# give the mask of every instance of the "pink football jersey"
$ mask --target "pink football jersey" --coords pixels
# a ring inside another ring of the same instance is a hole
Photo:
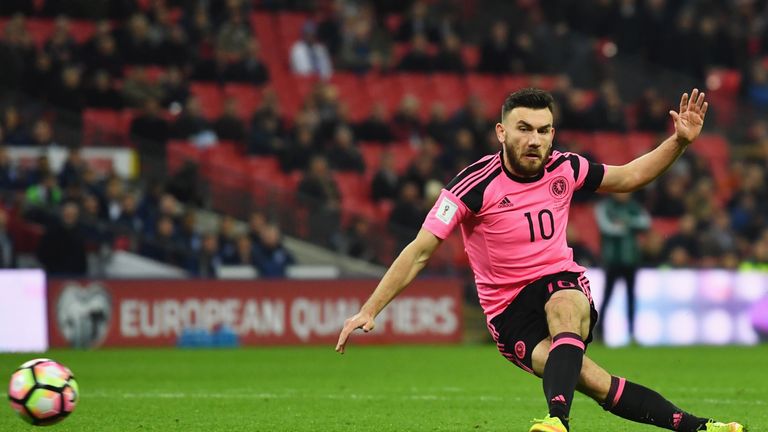
[[[444,189],[424,222],[422,227],[443,240],[460,224],[466,253],[475,276],[480,302],[489,320],[501,312],[510,304],[525,285],[543,276],[563,271],[582,272],[586,270],[573,261],[573,255],[565,240],[571,199],[577,189],[595,191],[601,183],[605,167],[601,164],[591,163],[580,155],[553,151],[541,175],[530,178],[516,177],[503,164],[501,152],[484,157],[459,173]]]

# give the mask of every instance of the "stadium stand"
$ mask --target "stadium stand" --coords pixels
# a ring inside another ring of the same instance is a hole
[[[714,112],[707,130],[677,167],[639,197],[654,214],[653,231],[668,240],[677,233],[673,216],[694,215],[699,234],[689,265],[731,265],[735,253],[743,263],[754,259],[754,239],[766,237],[766,150],[768,146],[767,105],[768,31],[734,34],[728,24],[745,18],[740,27],[758,26],[753,19],[768,10],[765,2],[750,2],[753,14],[737,13],[727,6],[685,6],[702,17],[723,16],[708,55],[701,62],[683,67],[667,47],[651,50],[636,46],[619,25],[597,35],[598,26],[578,25],[579,14],[540,14],[550,6],[534,2],[514,6],[522,24],[531,16],[543,20],[537,28],[519,24],[501,39],[473,2],[426,1],[431,17],[438,18],[441,8],[475,10],[462,28],[436,25],[421,30],[429,43],[422,59],[430,70],[446,38],[460,38],[462,72],[403,71],[397,65],[413,51],[413,38],[400,38],[408,7],[393,12],[376,3],[341,2],[345,7],[334,8],[325,0],[308,7],[301,2],[239,1],[186,7],[184,1],[122,1],[130,13],[108,22],[110,11],[94,9],[91,16],[44,16],[47,1],[37,1],[29,17],[5,7],[0,23],[0,81],[2,109],[0,176],[4,207],[10,211],[10,233],[19,252],[33,252],[59,204],[30,208],[27,196],[52,170],[10,157],[13,147],[38,146],[36,120],[45,119],[54,125],[55,136],[49,140],[67,148],[114,147],[137,149],[142,166],[138,176],[127,179],[80,164],[53,172],[63,200],[78,202],[89,239],[104,247],[140,251],[142,243],[156,238],[158,222],[165,214],[173,223],[172,240],[164,259],[197,275],[204,232],[183,232],[182,208],[204,208],[244,220],[259,210],[291,236],[306,238],[311,211],[298,204],[297,190],[312,155],[332,155],[335,130],[347,125],[361,137],[378,114],[375,136],[353,141],[366,167],[361,173],[333,171],[330,182],[340,195],[340,225],[327,234],[329,248],[348,253],[345,240],[361,217],[370,223],[375,253],[366,259],[384,264],[396,253],[397,238],[410,236],[413,230],[388,223],[394,200],[372,201],[371,183],[385,153],[393,155],[399,185],[415,181],[421,198],[415,213],[425,213],[432,204],[428,184],[444,184],[465,164],[499,147],[491,131],[505,96],[510,90],[535,85],[552,91],[559,103],[557,144],[560,148],[588,154],[599,163],[620,164],[652,148],[670,130],[667,111],[679,90],[696,85],[706,87]],[[289,60],[292,47],[310,24],[335,61],[334,72],[328,79],[292,74]],[[593,253],[600,245],[589,198],[573,206],[571,220]],[[122,109],[88,106],[86,96],[100,72],[107,72]],[[431,265],[434,270],[466,265],[460,243],[453,238]],[[229,140],[214,125],[223,119],[228,101],[234,104],[240,134]],[[730,218],[730,231],[713,236],[714,216],[722,212]],[[123,208],[126,195],[134,196],[141,229],[126,221],[134,210]],[[107,198],[106,186],[112,179],[129,187],[119,197]],[[190,96],[198,101],[203,117],[187,119]],[[161,113],[147,117],[143,114],[148,100],[159,100]],[[338,67],[351,51],[364,60],[348,69]],[[91,195],[99,206],[93,220],[87,218],[86,201]],[[662,12],[671,20],[683,10],[671,1]],[[493,63],[487,56],[500,51],[509,62]],[[269,78],[255,78],[259,65],[266,66]],[[648,251],[648,262],[670,263]],[[112,43],[115,51],[107,57],[100,49]],[[302,131],[310,132],[305,148],[299,143]],[[605,41],[615,43],[617,53],[606,49]],[[738,57],[722,46],[737,47]],[[649,19],[642,7],[638,19]],[[228,243],[215,245],[221,254]]]

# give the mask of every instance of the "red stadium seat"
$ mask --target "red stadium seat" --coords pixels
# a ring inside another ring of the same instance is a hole
[[[251,26],[254,33],[260,44],[262,56],[268,66],[272,76],[278,76],[288,71],[287,51],[285,53],[279,44],[280,37],[277,31],[277,26],[276,19],[273,14],[261,12],[251,13],[250,20]]]
[[[467,96],[467,89],[465,83],[459,75],[453,74],[433,74],[432,79],[436,99],[444,105],[447,113],[450,116],[454,114],[466,104]]]
[[[621,133],[605,132],[595,132],[592,144],[589,150],[595,155],[599,162],[614,165],[620,165],[629,162],[631,158],[630,151],[631,151],[626,134]]]
[[[341,102],[347,105],[349,112],[350,119],[354,122],[358,122],[363,120],[370,114],[372,103],[367,92],[363,87],[361,78],[355,74],[342,72],[337,72],[331,77],[330,81],[338,90]]]
[[[397,77],[389,75],[366,74],[363,79],[364,83],[364,87],[373,103],[382,103],[389,115],[393,114],[398,108],[404,94],[400,81]]]
[[[476,69],[479,63],[480,59],[480,51],[478,47],[473,45],[464,45],[462,48],[462,56],[464,63],[468,69],[472,70]]]
[[[370,201],[370,192],[369,183],[365,177],[365,176],[358,173],[340,172],[334,172],[334,178],[339,188],[343,200],[352,200],[357,202]]]
[[[595,217],[593,205],[588,204],[575,204],[571,206],[569,218],[569,224],[578,231],[582,240],[592,252],[597,253],[600,251],[600,234]]]
[[[651,230],[657,233],[663,237],[668,238],[677,233],[679,230],[680,221],[679,218],[662,218],[656,217],[652,219]]]
[[[637,157],[642,155],[653,149],[662,140],[653,133],[643,132],[631,132],[626,135],[628,145],[631,150],[631,157]]]
[[[192,82],[190,85],[190,93],[194,96],[198,98],[205,118],[212,121],[219,117],[221,115],[223,102],[223,92],[220,86],[216,83],[200,82]]]
[[[128,110],[121,111],[104,109],[85,109],[82,114],[83,130],[83,144],[87,146],[98,145],[114,145],[123,146],[130,144],[130,127],[133,116],[132,112]]]
[[[425,74],[401,73],[397,77],[400,87],[403,91],[403,96],[411,94],[416,97],[420,103],[420,116],[423,121],[428,121],[431,105],[437,99],[436,92],[431,77]]]
[[[238,109],[238,114],[242,120],[248,124],[252,118],[253,114],[261,104],[263,91],[260,87],[251,84],[231,83],[227,83],[224,87],[224,98],[235,98]]]
[[[724,126],[728,126],[732,125],[736,118],[736,114],[738,110],[738,97],[742,82],[742,75],[740,71],[735,69],[714,68],[709,71],[706,79],[707,89],[707,98],[714,108],[714,116],[718,125]]]
[[[200,163],[202,152],[201,150],[187,141],[181,140],[172,140],[167,143],[166,149],[167,157],[167,171],[172,174],[176,172],[186,161],[192,161],[196,163]]]
[[[71,20],[70,23],[71,35],[78,44],[82,44],[88,41],[93,35],[95,31],[95,25],[93,21],[85,20]]]
[[[303,25],[310,19],[309,15],[304,13],[288,12],[281,12],[277,14],[277,27],[279,39],[278,42],[280,47],[282,47],[283,52],[287,53],[287,58],[289,58],[291,48],[295,42],[301,38]]]
[[[497,76],[481,74],[470,74],[465,78],[470,96],[477,96],[484,102],[486,115],[495,119],[499,112],[499,109],[503,103],[507,95],[501,81]]]

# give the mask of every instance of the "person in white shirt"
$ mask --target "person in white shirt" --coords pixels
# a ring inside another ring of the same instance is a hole
[[[313,75],[317,75],[323,78],[328,78],[332,75],[333,69],[329,53],[327,49],[323,43],[317,40],[316,33],[316,26],[313,22],[309,21],[302,27],[302,38],[296,41],[293,45],[291,51],[291,67],[294,73],[305,76]]]

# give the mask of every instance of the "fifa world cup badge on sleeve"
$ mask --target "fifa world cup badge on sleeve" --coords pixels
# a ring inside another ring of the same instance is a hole
[[[445,196],[440,203],[436,214],[437,218],[448,225],[458,209],[458,205],[450,200]]]

